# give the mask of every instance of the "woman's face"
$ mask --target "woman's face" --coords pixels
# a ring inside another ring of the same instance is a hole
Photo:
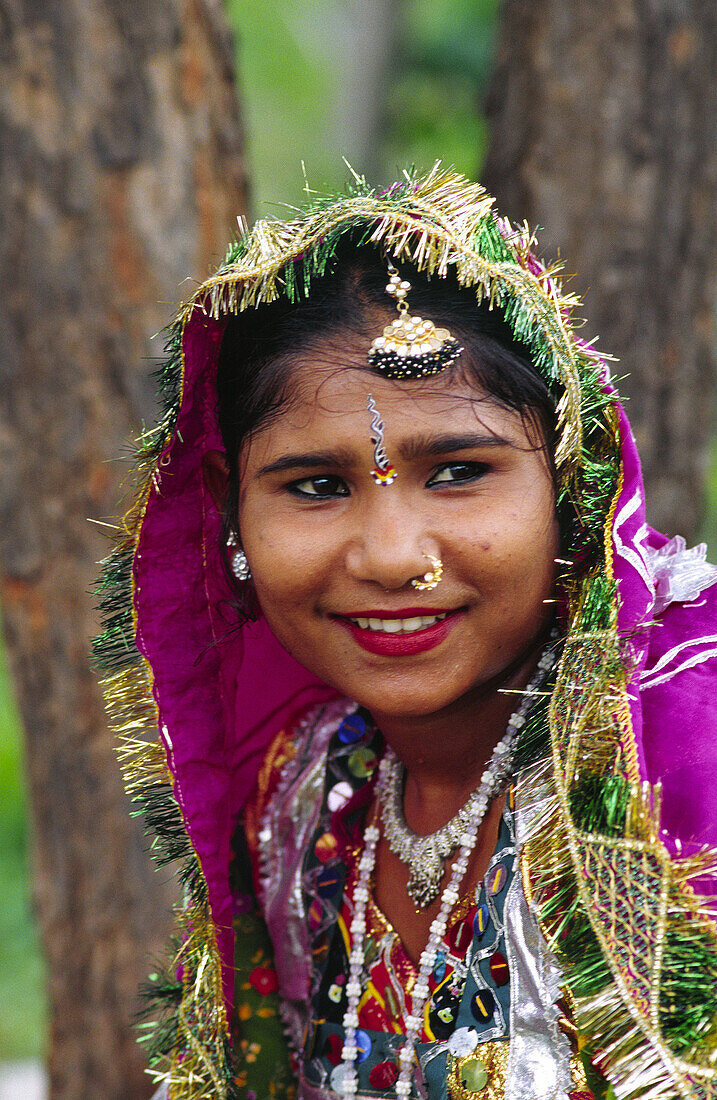
[[[467,381],[442,378],[395,382],[363,369],[366,348],[348,344],[339,359],[358,369],[336,369],[326,352],[300,360],[292,377],[293,399],[277,419],[258,432],[241,457],[239,527],[261,608],[275,635],[299,662],[349,697],[379,713],[412,716],[435,714],[502,680],[530,655],[550,624],[558,537],[552,480],[543,454],[528,435],[519,415],[491,403]],[[371,472],[375,464],[367,400],[370,393],[384,422],[386,452],[398,475],[391,485],[376,485]],[[410,583],[430,569],[430,558],[441,559],[444,575],[435,590],[417,591]]]

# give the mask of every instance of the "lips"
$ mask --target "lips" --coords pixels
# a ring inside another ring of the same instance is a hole
[[[388,611],[374,609],[333,617],[363,649],[376,654],[388,656],[404,656],[423,652],[434,648],[444,640],[453,628],[463,611],[434,608],[408,608]]]

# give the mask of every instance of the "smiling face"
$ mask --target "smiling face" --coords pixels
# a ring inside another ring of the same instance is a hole
[[[544,456],[517,413],[496,405],[461,377],[396,383],[364,369],[366,347],[343,346],[340,359],[357,369],[337,369],[330,361],[330,348],[299,361],[292,376],[292,400],[274,420],[256,434],[241,456],[239,527],[262,611],[278,639],[305,667],[375,713],[425,716],[465,703],[492,684],[504,683],[532,654],[549,627],[558,536],[552,479]],[[384,423],[386,453],[398,474],[391,486],[375,484],[369,392]],[[444,574],[435,589],[419,591],[410,583],[431,568],[431,559],[440,559]]]

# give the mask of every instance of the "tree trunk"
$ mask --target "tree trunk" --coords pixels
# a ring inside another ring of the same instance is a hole
[[[562,249],[570,271],[580,273],[570,285],[584,295],[587,338],[599,332],[601,348],[619,358],[612,371],[625,397],[643,460],[650,522],[671,531],[693,536],[702,512],[712,414],[717,206],[717,5],[711,0],[503,0],[496,69],[488,102],[490,145],[484,179],[510,217],[543,227],[540,250],[548,257]]]
[[[153,1091],[133,1031],[137,985],[165,946],[172,892],[168,878],[153,871],[138,824],[130,820],[96,682],[88,663],[89,642],[98,625],[88,592],[107,547],[102,529],[86,521],[116,515],[124,470],[115,460],[140,422],[152,416],[151,358],[162,352],[150,339],[167,321],[188,274],[204,276],[234,229],[246,199],[241,122],[233,84],[233,52],[219,0],[159,0],[139,8],[129,0],[65,0],[61,3],[0,0],[0,416],[0,591],[9,656],[26,733],[38,917],[48,965],[50,1018],[49,1067],[51,1097],[66,1100],[137,1100]]]

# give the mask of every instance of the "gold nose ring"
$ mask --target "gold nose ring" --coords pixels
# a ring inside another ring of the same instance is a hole
[[[421,576],[411,580],[412,587],[419,591],[427,591],[435,589],[441,580],[443,573],[443,565],[440,559],[431,557],[426,555],[431,564],[431,569]]]

